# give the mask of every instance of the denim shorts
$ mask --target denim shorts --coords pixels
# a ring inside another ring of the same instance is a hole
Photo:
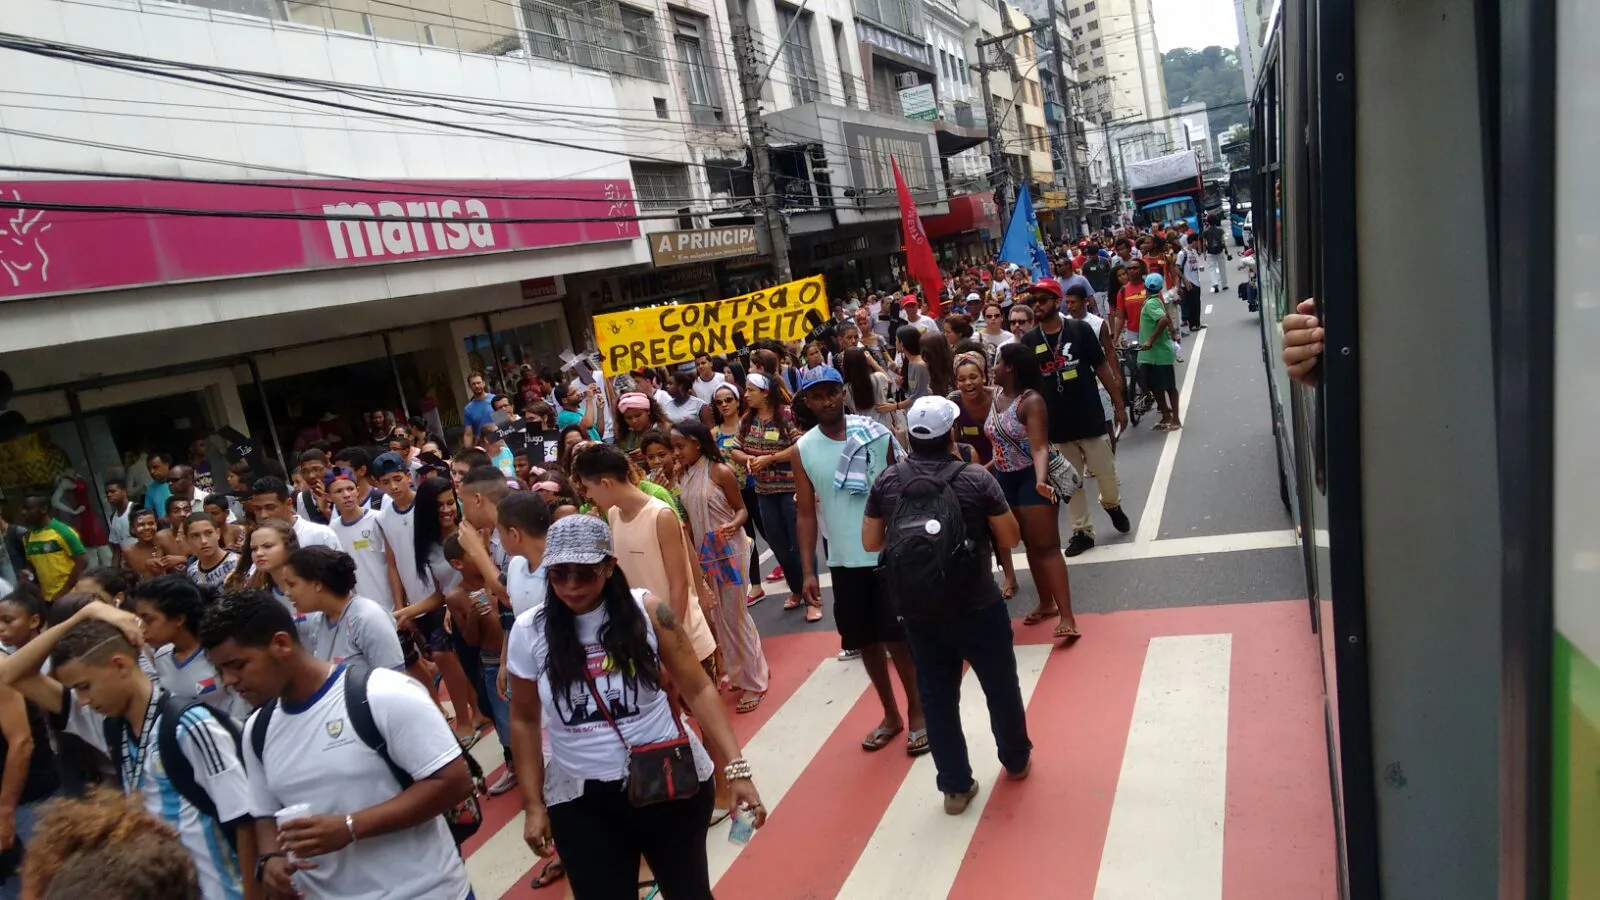
[[[1051,506],[1051,501],[1040,495],[1036,488],[1036,479],[1032,467],[1014,472],[1007,472],[997,468],[992,470],[993,474],[1001,489],[1009,506],[1013,509],[1029,506]]]

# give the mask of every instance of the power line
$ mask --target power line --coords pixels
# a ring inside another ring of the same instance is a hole
[[[651,215],[584,217],[485,217],[391,216],[350,213],[321,214],[295,211],[235,210],[115,204],[88,204],[45,201],[24,201],[0,199],[0,209],[14,209],[90,213],[126,213],[144,216],[164,216],[341,222],[408,223],[470,225],[475,224],[551,224],[631,222],[682,218],[677,212]]]
[[[371,109],[314,97],[300,97],[271,89],[247,85],[227,85],[183,73],[145,69],[127,60],[137,60],[158,65],[169,65],[192,70],[239,73],[244,70],[232,70],[186,64],[146,57],[44,42],[29,43],[28,38],[0,32],[0,47],[40,56],[122,71],[142,71],[183,82],[220,87],[370,115],[378,115],[424,125],[437,124],[444,127],[487,136],[523,141],[566,149],[613,155],[626,158],[676,166],[686,165],[683,161],[641,155],[622,151],[591,147],[545,138],[512,134],[467,124],[446,122],[431,123],[426,119],[399,112]],[[700,163],[707,167],[726,169],[708,163]],[[247,73],[268,77],[268,73]]]

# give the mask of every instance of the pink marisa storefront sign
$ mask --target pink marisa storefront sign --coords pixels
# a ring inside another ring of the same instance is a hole
[[[628,240],[640,235],[631,185],[624,180],[499,181],[288,181],[235,184],[108,179],[102,180],[0,182],[0,300],[76,292]]]

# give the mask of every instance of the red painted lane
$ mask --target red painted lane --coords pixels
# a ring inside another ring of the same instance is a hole
[[[1080,615],[1078,620],[1085,637],[1071,647],[1053,651],[1028,706],[1028,731],[1035,747],[1029,779],[1015,783],[1002,780],[995,786],[950,893],[950,898],[1049,897],[1061,900],[1091,900],[1149,632],[1149,621],[1121,613],[1110,615]],[[1015,624],[1019,644],[1049,642],[1053,621],[1031,627]],[[968,732],[988,726],[986,722],[962,722]]]
[[[732,898],[779,897],[789,900],[836,897],[913,764],[904,751],[904,732],[882,750],[871,754],[862,749],[859,742],[882,720],[882,707],[863,673],[861,695],[806,768],[755,840],[748,845],[716,888],[717,896]],[[902,716],[906,706],[897,679],[892,677]]]
[[[1229,709],[1226,827],[1224,839],[1223,896],[1229,900],[1310,900],[1337,897],[1336,850],[1329,783],[1318,640],[1309,627],[1305,602],[1273,603],[1253,612],[1256,624],[1234,630]]]
[[[838,652],[839,640],[835,631],[819,629],[800,633],[764,638],[762,644],[770,669],[768,691],[761,705],[754,711],[742,715],[735,713],[739,694],[723,692],[722,697],[737,738],[741,745],[749,741],[783,704],[788,702],[820,664],[839,664],[830,657]],[[498,804],[493,811],[496,820],[490,820],[491,811],[486,808],[484,828],[463,849],[468,856],[500,827],[510,822],[521,809],[520,794],[514,792],[493,800]],[[503,900],[555,900],[562,895],[561,883],[535,892],[529,885],[535,873],[543,864],[541,860],[519,878],[515,887],[503,895]],[[787,799],[783,807],[787,812],[789,808]]]

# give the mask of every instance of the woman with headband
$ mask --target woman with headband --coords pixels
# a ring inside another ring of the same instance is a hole
[[[671,426],[654,397],[637,391],[631,391],[621,395],[616,405],[615,424],[616,445],[626,453],[631,462],[643,468],[645,462],[640,441],[645,433],[655,429],[664,432]]]
[[[982,352],[968,351],[957,355],[955,362],[956,391],[952,396],[958,406],[958,415],[955,423],[957,444],[971,449],[972,461],[993,470],[993,445],[984,428],[993,411],[996,388],[989,384],[987,359]],[[1006,600],[1015,595],[1019,587],[1011,552],[995,547],[995,557],[1000,563],[1003,574],[1002,595]]]
[[[791,464],[797,453],[795,443],[801,433],[778,385],[766,374],[752,373],[747,376],[745,399],[748,408],[741,421],[738,436],[747,467],[756,479],[755,492],[762,528],[792,595],[783,607],[787,610],[798,608],[804,603],[801,591],[802,571],[798,556],[797,515],[794,497],[795,481]],[[821,620],[821,609],[812,606],[806,613],[807,622]]]

